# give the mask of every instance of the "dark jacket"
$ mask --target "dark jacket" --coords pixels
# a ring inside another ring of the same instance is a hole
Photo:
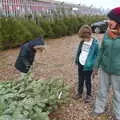
[[[28,42],[21,46],[21,49],[16,61],[15,65],[16,69],[17,69],[21,72],[26,73],[28,72],[30,68],[33,63],[35,56],[36,50],[33,49],[34,46],[39,45],[44,45],[44,42],[42,38],[40,37],[36,39]]]
[[[93,38],[93,41],[89,51],[89,53],[85,64],[83,70],[88,71],[92,70],[97,56],[99,49],[97,40]],[[75,62],[78,66],[79,62],[79,58],[81,51],[82,46],[84,41],[80,42],[77,53]]]
[[[107,34],[107,32],[104,36],[104,38],[101,45],[100,52],[99,52],[95,66],[95,69],[97,69],[101,67],[104,71],[110,74],[116,75],[120,75],[120,37],[119,37],[115,39],[111,39]]]

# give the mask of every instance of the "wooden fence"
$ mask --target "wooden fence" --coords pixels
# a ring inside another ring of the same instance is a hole
[[[39,15],[44,12],[45,13],[49,12],[57,7],[56,6],[56,5],[52,3],[48,2],[44,2],[40,1],[41,2],[36,2],[25,0],[0,0],[0,14],[6,16],[19,16],[27,14],[39,14]]]
[[[44,15],[48,14],[50,15],[54,13],[55,13],[55,11],[59,8],[61,8],[61,11],[64,6],[65,13],[72,14],[91,14],[89,15],[94,14],[101,14],[101,13],[100,9],[93,8],[79,5],[67,4],[59,3],[49,2],[41,1],[37,2],[25,0],[0,0],[0,16],[23,16],[31,14],[32,16],[39,15]],[[77,8],[76,10],[72,8]]]

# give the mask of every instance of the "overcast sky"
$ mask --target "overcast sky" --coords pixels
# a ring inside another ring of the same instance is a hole
[[[120,7],[120,0],[56,0],[58,1],[62,1],[70,3],[81,4],[89,6],[92,5],[95,6],[93,7],[108,9],[106,8],[111,9],[116,7]]]

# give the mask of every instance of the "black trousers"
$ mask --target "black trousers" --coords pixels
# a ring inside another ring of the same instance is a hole
[[[84,66],[80,64],[78,66],[78,93],[81,94],[83,93],[84,83],[85,81],[85,84],[87,92],[86,94],[90,96],[91,96],[91,89],[92,85],[91,84],[91,80],[92,70],[90,71],[84,71],[83,68]]]

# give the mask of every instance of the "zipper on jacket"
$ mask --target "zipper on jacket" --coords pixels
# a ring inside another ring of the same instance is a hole
[[[94,38],[93,39],[92,44],[91,44],[88,55],[83,69],[85,70],[85,66],[88,61],[88,58],[90,55],[91,48],[93,47],[95,43]]]

